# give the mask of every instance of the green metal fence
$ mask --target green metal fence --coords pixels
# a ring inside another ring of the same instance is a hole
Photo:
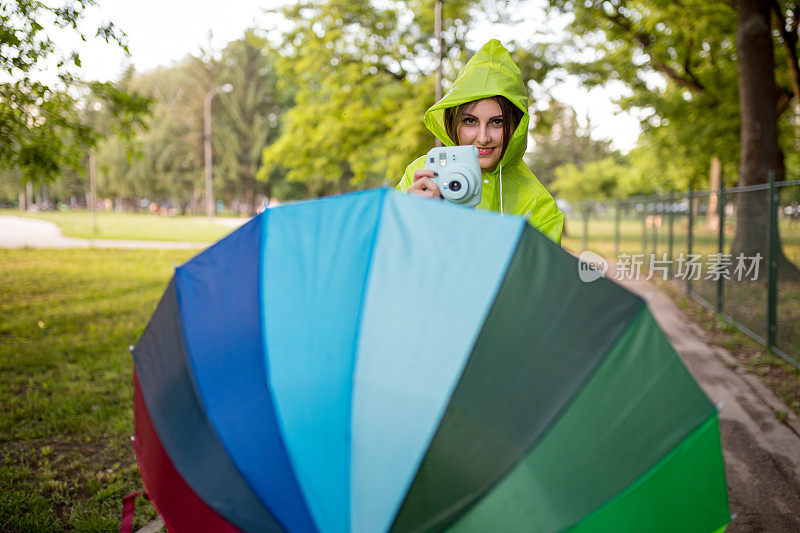
[[[774,173],[770,173],[769,184],[707,191],[693,191],[607,200],[591,200],[569,205],[564,245],[572,250],[589,250],[616,261],[615,272],[607,272],[607,277],[659,277],[682,285],[691,297],[715,312],[795,366],[800,368],[800,181],[776,182]]]

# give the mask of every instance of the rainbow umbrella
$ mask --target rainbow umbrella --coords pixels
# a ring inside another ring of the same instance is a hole
[[[604,278],[585,283],[578,277],[578,261],[519,218],[477,211],[380,189],[284,206],[269,210],[178,268],[135,349],[135,447],[143,479],[155,506],[171,530],[372,532],[452,530],[457,531],[716,531],[729,521],[717,412],[684,367],[641,299]]]

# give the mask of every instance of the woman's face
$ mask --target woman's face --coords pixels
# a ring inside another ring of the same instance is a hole
[[[475,105],[461,116],[457,128],[458,140],[461,145],[472,145],[478,147],[480,168],[484,171],[492,171],[500,160],[503,147],[503,117],[501,109],[496,100],[492,98],[478,100]]]

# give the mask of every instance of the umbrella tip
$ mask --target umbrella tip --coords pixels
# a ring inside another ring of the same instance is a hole
[[[726,404],[722,401],[720,401],[716,406],[716,408],[717,412],[721,412],[725,405]]]

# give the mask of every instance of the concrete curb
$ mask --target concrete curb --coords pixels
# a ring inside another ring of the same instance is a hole
[[[724,349],[710,344],[711,351],[716,356],[730,369],[734,371],[750,388],[775,414],[777,419],[781,421],[788,427],[800,438],[800,420],[791,408],[780,399],[762,382],[748,371],[731,353]],[[689,324],[690,328],[700,337],[708,342],[707,333],[701,327],[695,324]]]
[[[162,530],[165,526],[163,519],[159,517],[146,525],[137,531],[136,533],[156,533]]]

